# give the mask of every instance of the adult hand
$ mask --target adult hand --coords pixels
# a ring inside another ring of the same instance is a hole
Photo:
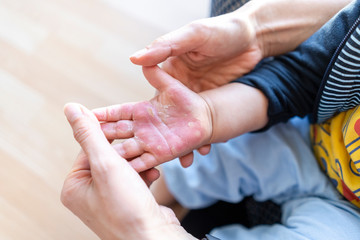
[[[126,239],[193,239],[179,224],[172,211],[157,204],[148,188],[137,172],[116,152],[105,137],[96,118],[91,111],[77,104],[67,104],[65,108],[65,114],[73,130],[75,138],[81,146],[82,151],[77,158],[73,167],[64,184],[61,197],[63,203],[103,240]]]
[[[217,17],[199,20],[193,22],[175,31],[169,33],[156,40],[149,46],[130,57],[131,61],[136,64],[146,66],[152,66],[165,61],[162,66],[163,69],[195,92],[199,92],[217,87],[237,78],[250,71],[263,57],[262,53],[253,28],[250,19],[242,18],[238,18],[236,14],[232,13]]]
[[[131,159],[130,164],[136,171],[141,172],[145,170],[150,169],[166,161],[172,160],[177,157],[181,157],[181,162],[185,167],[191,165],[193,157],[192,150],[198,148],[200,153],[205,154],[209,151],[212,132],[212,117],[209,107],[204,99],[190,90],[178,81],[156,66],[152,67],[144,67],[143,72],[148,81],[158,90],[158,94],[152,99],[144,102],[123,104],[93,110],[98,120],[102,122],[102,129],[108,140],[119,139],[126,139],[126,140],[114,146],[120,155],[127,159]]]
[[[163,69],[195,92],[199,92],[220,86],[238,78],[252,70],[259,61],[266,57],[279,55],[293,50],[301,43],[309,37],[336,13],[352,0],[330,0],[326,1],[310,0],[270,0],[266,1],[258,0],[252,0],[234,12],[215,17],[195,21],[179,29],[162,36],[144,49],[134,54],[130,59],[133,63],[144,66],[152,66],[163,62]]]

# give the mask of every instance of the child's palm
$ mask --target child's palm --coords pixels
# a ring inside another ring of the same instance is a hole
[[[108,139],[126,139],[126,140],[114,146],[124,158],[131,159],[132,166],[138,171],[143,171],[180,156],[184,156],[193,150],[204,145],[210,140],[211,130],[211,119],[209,110],[205,100],[165,73],[157,67],[144,68],[144,73],[148,80],[154,87],[158,89],[158,95],[149,101],[144,102],[123,104],[100,109],[94,111],[100,121],[105,121],[102,125],[104,132]]]

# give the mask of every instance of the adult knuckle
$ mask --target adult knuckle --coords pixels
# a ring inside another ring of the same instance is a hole
[[[71,208],[74,201],[73,200],[73,190],[70,189],[72,188],[66,188],[64,187],[61,192],[60,196],[60,200],[64,206],[70,209]]]
[[[75,139],[80,143],[84,142],[88,138],[90,133],[89,132],[89,128],[86,126],[80,125],[82,126],[80,126],[76,129],[74,130],[73,134]]]
[[[200,36],[206,35],[211,31],[211,27],[207,24],[205,23],[201,20],[196,20],[198,21],[194,21],[189,24],[189,28],[195,33],[200,34]]]

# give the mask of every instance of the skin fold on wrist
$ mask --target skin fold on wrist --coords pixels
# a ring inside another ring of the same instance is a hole
[[[250,19],[250,23],[256,34],[256,38],[262,53],[263,57],[267,57],[282,54],[295,49],[299,44],[307,39],[333,16],[344,7],[352,1],[350,0],[331,0],[327,1],[321,0],[295,0],[291,1],[285,0],[272,0],[268,1],[260,0],[252,0],[236,11],[239,17],[243,17],[244,13]]]

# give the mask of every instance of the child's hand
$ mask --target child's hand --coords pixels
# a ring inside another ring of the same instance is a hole
[[[139,172],[149,169],[177,157],[186,156],[182,161],[183,166],[189,166],[192,162],[192,150],[203,147],[201,153],[207,153],[206,145],[210,143],[212,129],[211,112],[205,100],[156,66],[154,67],[144,67],[143,70],[145,76],[152,86],[158,90],[158,94],[152,100],[143,102],[122,104],[93,110],[98,120],[102,122],[102,129],[106,136],[109,140],[120,139],[127,139],[123,142],[114,146],[122,157],[129,159],[132,166]]]

